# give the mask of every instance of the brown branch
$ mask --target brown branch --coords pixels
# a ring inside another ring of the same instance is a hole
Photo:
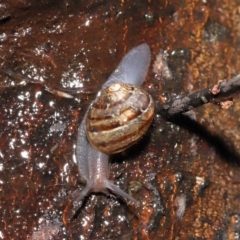
[[[96,93],[98,88],[98,84],[93,85],[91,86],[87,86],[75,88],[74,89],[64,88],[57,86],[48,86],[43,82],[39,80],[34,80],[26,76],[21,73],[14,71],[10,69],[1,69],[0,72],[4,73],[5,74],[16,81],[14,86],[5,84],[0,84],[0,88],[6,88],[20,86],[20,85],[24,86],[30,83],[32,84],[36,84],[40,85],[44,87],[45,91],[49,92],[57,96],[67,98],[73,98],[72,94],[77,94],[81,93],[86,94],[91,94]]]
[[[220,105],[224,108],[227,108],[232,105],[232,100],[236,95],[240,93],[240,74],[228,80],[220,81],[215,86],[204,89],[187,95],[171,101],[166,104],[162,104],[157,101],[156,105],[156,113],[160,114],[166,118],[169,119],[193,109],[201,106],[208,103],[212,103]],[[73,94],[75,93],[79,93],[79,89],[64,89],[57,87],[48,87],[43,83],[39,81],[33,80],[21,74],[8,69],[0,70],[4,73],[13,78],[23,81],[23,85],[26,85],[28,83],[39,84],[43,86],[45,90],[62,97],[72,98],[73,96],[67,93],[69,92]],[[87,87],[80,88],[80,90],[90,94],[89,90],[94,90]],[[11,87],[4,85],[0,84],[0,87]]]
[[[175,116],[186,112],[190,110],[198,107],[208,103],[212,103],[221,105],[226,108],[226,105],[229,106],[231,105],[233,97],[240,93],[240,74],[228,80],[221,81],[216,85],[187,95],[174,100],[166,104],[161,104],[157,103],[156,112],[169,119]]]

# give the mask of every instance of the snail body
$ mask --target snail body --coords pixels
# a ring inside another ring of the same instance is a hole
[[[122,151],[137,141],[145,132],[151,123],[154,112],[154,105],[151,96],[143,90],[138,87],[143,83],[149,67],[150,59],[150,50],[148,44],[141,44],[127,53],[118,66],[106,82],[102,85],[102,89],[96,98],[87,110],[79,127],[76,148],[76,155],[78,167],[82,177],[87,181],[87,185],[79,195],[75,201],[76,204],[91,192],[103,192],[109,194],[108,190],[129,200],[137,204],[139,203],[138,201],[115,185],[109,181],[109,155],[115,153]],[[137,119],[139,123],[145,123],[141,125],[135,122],[134,117]],[[127,134],[128,136],[125,144],[124,137]],[[124,108],[118,107],[121,102]],[[119,144],[120,138],[124,146]],[[110,118],[114,116],[117,120]],[[129,129],[127,123],[129,123],[130,128]],[[131,132],[131,128],[135,129]],[[126,104],[131,99],[130,103]],[[114,103],[111,103],[112,99]],[[99,115],[100,111],[102,115]]]

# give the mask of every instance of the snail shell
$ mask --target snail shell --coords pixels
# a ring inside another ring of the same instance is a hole
[[[89,110],[86,120],[86,131],[89,142],[98,150],[107,154],[113,154],[121,152],[125,150],[139,140],[147,130],[151,123],[154,116],[154,103],[151,95],[141,88],[133,85],[119,82],[116,82],[102,90],[99,95],[92,104]]]

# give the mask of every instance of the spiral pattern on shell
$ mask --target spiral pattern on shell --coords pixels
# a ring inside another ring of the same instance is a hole
[[[99,96],[93,102],[89,110],[86,121],[86,132],[89,142],[98,150],[107,154],[111,154],[118,153],[123,151],[135,143],[146,132],[150,125],[154,116],[154,103],[152,97],[145,90],[133,85],[116,82],[101,91]]]

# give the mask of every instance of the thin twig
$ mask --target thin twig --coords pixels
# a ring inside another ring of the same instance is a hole
[[[13,86],[8,86],[4,84],[0,84],[0,88],[3,87],[12,87],[20,85],[24,86],[28,84],[29,83],[33,84],[37,84],[43,86],[45,90],[57,96],[63,97],[66,98],[73,98],[72,94],[78,94],[80,93],[85,94],[89,94],[96,93],[98,85],[96,84],[93,86],[87,86],[75,88],[74,89],[64,88],[56,86],[48,86],[43,82],[38,80],[34,80],[25,75],[22,74],[18,72],[15,72],[9,69],[1,69],[0,72],[2,72],[6,74],[11,78],[15,80],[21,81],[20,83]]]
[[[228,80],[220,81],[214,86],[192,93],[174,100],[173,100],[166,104],[161,104],[157,101],[156,112],[160,114],[166,118],[169,119],[193,109],[201,106],[208,103],[212,103],[220,105],[225,108],[231,106],[232,100],[236,95],[240,93],[240,74]],[[79,89],[64,89],[57,87],[49,87],[45,86],[42,82],[34,80],[34,81],[27,77],[15,72],[11,70],[0,70],[5,73],[11,77],[18,79],[23,80],[24,85],[31,83],[43,85],[45,88],[45,90],[62,97],[72,98],[72,95],[68,94],[68,92],[73,93],[79,93]],[[81,90],[82,92],[89,93],[88,90],[93,90],[84,86]],[[8,87],[4,85],[0,85],[0,87]]]
[[[181,114],[198,107],[208,103],[220,104],[226,102],[232,102],[232,100],[236,95],[240,93],[240,74],[228,80],[221,81],[216,85],[187,95],[174,100],[166,104],[160,105],[162,104],[157,104],[157,110],[156,112],[160,114],[169,119],[177,115]]]

